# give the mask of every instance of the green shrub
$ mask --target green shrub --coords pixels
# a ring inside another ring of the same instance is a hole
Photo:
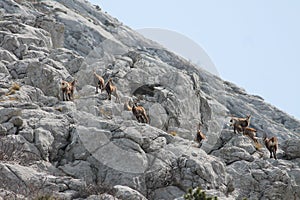
[[[195,190],[191,189],[187,190],[189,191],[184,195],[184,199],[187,200],[217,200],[217,197],[206,197],[206,195],[204,191],[203,190],[202,192],[200,187],[197,187]]]

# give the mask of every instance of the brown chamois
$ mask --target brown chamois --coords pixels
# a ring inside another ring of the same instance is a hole
[[[98,88],[100,89],[100,93],[102,93],[103,88],[104,90],[105,82],[102,76],[98,75],[95,71],[94,69],[94,81],[96,85],[96,93],[95,91],[96,95],[98,92]]]
[[[236,133],[236,131],[240,132],[244,132],[244,129],[250,125],[250,123],[251,115],[247,115],[246,118],[243,118],[231,117],[230,122],[231,122],[230,126],[233,126],[234,130],[234,133]]]
[[[253,128],[247,127],[243,130],[245,131],[242,133],[252,139],[255,143],[258,143],[258,137],[257,139],[256,134],[257,130]]]
[[[73,97],[74,93],[76,80],[74,80],[71,82],[69,82],[62,80],[61,84],[61,88],[63,101],[68,101],[73,100],[74,96]]]
[[[108,100],[111,100],[111,95],[114,95],[116,98],[116,102],[119,102],[120,104],[120,101],[119,97],[117,93],[117,89],[115,85],[113,85],[112,81],[112,77],[111,79],[110,77],[105,86],[105,89],[108,95]]]
[[[134,101],[132,106],[131,108],[128,102],[127,105],[127,109],[132,111],[133,115],[135,116],[139,123],[148,123],[149,125],[149,119],[146,113],[146,111],[143,106],[138,106],[136,101]]]
[[[270,158],[273,158],[273,155],[276,160],[277,160],[276,153],[276,152],[278,148],[278,141],[277,137],[273,136],[275,137],[267,138],[266,134],[264,134],[264,136],[263,140],[267,149],[269,150],[270,154]]]
[[[200,128],[201,128],[201,124],[199,122],[198,128],[196,134],[195,140],[198,144],[199,142],[199,149],[202,145],[202,140],[205,140],[206,138],[206,137],[202,132]]]

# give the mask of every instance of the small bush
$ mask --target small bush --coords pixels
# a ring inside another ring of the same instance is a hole
[[[13,140],[11,140],[5,137],[0,137],[0,161],[7,162],[15,163],[16,164],[20,164],[25,166],[30,164],[30,163],[35,161],[40,160],[40,156],[26,150],[24,144],[25,143],[17,143]]]
[[[197,187],[195,190],[191,189],[187,190],[189,191],[184,195],[184,199],[187,200],[217,200],[217,197],[206,197],[206,195],[204,191],[203,190],[202,192],[200,187]]]
[[[18,163],[18,162],[22,156],[23,146],[22,144],[16,144],[9,142],[8,143],[6,139],[1,138],[0,145],[0,161],[13,161]]]
[[[108,194],[113,194],[113,187],[109,185],[101,184],[89,184],[84,187],[83,186],[79,192],[80,194],[80,198],[87,198],[88,196],[95,195]]]

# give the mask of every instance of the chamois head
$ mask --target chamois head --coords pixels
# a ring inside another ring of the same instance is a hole
[[[71,82],[69,82],[62,80],[61,83],[61,89],[62,93],[63,101],[68,101],[73,99],[74,98],[73,96],[75,88],[75,85],[77,80],[76,79]]]
[[[230,122],[231,123],[230,126],[233,126],[234,130],[234,133],[236,133],[236,131],[241,132],[243,132],[245,128],[249,126],[250,124],[251,115],[247,115],[246,118],[243,118],[231,117]]]
[[[67,81],[62,80],[61,83],[61,89],[63,89],[67,88],[69,84],[68,83]]]

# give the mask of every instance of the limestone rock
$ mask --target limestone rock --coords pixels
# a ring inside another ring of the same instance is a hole
[[[289,159],[291,159],[300,158],[300,151],[299,147],[300,141],[299,139],[289,139],[285,141],[284,141],[282,146],[283,152],[284,150],[285,156]]]
[[[115,196],[120,199],[127,200],[135,199],[140,200],[146,200],[146,199],[143,195],[136,191],[126,186],[117,185],[115,186],[114,187],[114,196]]]
[[[300,121],[267,103],[259,96],[247,94],[245,90],[229,82],[219,78],[194,65],[156,43],[145,38],[106,13],[84,0],[73,0],[41,1],[1,0],[0,5],[0,176],[0,198],[33,199],[51,196],[60,199],[182,199],[188,189],[200,186],[209,196],[216,196],[220,199],[296,199],[300,196],[299,155]],[[261,146],[254,144],[252,140],[241,134],[235,134],[229,124],[230,116],[243,117],[248,114],[252,115],[250,126],[257,129],[257,136]],[[112,78],[121,102],[116,102],[114,95],[111,101],[107,99],[107,91],[95,94],[94,70],[106,80]],[[150,119],[150,124],[139,123],[125,104],[131,99],[137,100],[137,104],[144,107]],[[278,160],[269,158],[269,153],[262,143],[264,133],[279,138]],[[72,81],[77,80],[73,101],[61,101],[61,80]],[[194,140],[199,123],[201,131],[207,136],[200,147]]]
[[[51,146],[54,140],[54,138],[51,133],[50,131],[44,130],[41,128],[37,128],[39,129],[35,129],[34,134],[34,138],[35,144],[40,151],[43,159],[48,160],[49,160],[49,152],[50,152],[52,147]]]

